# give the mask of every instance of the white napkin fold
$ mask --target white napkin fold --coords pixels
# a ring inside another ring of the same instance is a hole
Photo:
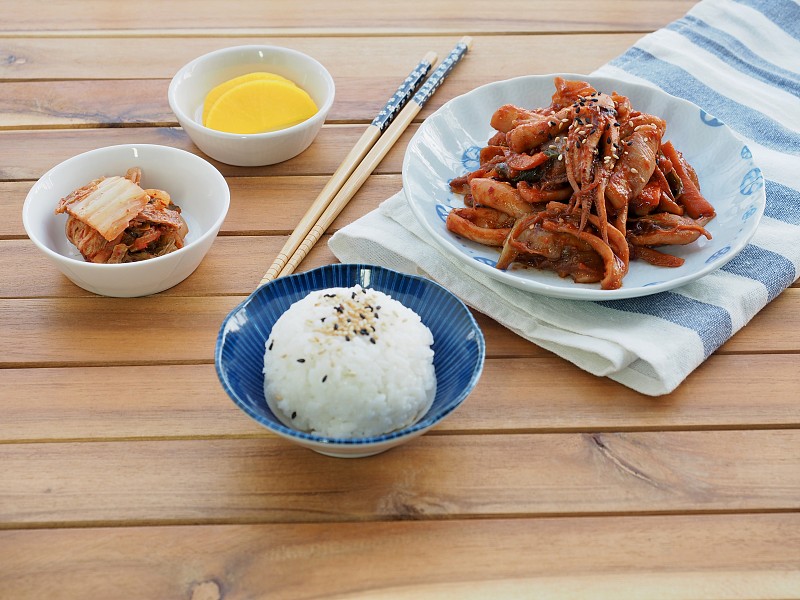
[[[425,238],[401,191],[381,204],[379,208],[337,232],[328,243],[339,261],[379,264],[400,271],[423,274],[441,283],[471,306],[529,340],[596,375],[607,376],[645,394],[658,395],[672,391],[716,349],[746,324],[758,311],[795,280],[800,270],[800,136],[796,116],[800,111],[800,5],[792,0],[703,0],[683,18],[637,42],[629,51],[594,73],[657,86],[674,95],[688,99],[729,125],[748,145],[763,172],[768,206],[755,237],[743,252],[723,268],[677,290],[640,298],[601,302],[554,299],[517,290],[473,270],[467,270]]]

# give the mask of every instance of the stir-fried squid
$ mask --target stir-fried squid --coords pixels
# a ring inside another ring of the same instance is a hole
[[[168,192],[156,189],[144,189],[140,187],[141,173],[140,168],[130,168],[124,177],[116,176],[99,178],[76,190],[60,200],[55,212],[69,214],[65,227],[67,238],[75,245],[86,260],[95,263],[124,263],[144,260],[167,254],[183,247],[188,227],[180,212],[180,208],[172,202]]]
[[[465,207],[451,210],[446,225],[451,232],[476,242],[501,248],[498,269],[506,269],[514,262],[554,271],[579,283],[600,282],[602,289],[619,289],[633,257],[662,267],[678,267],[684,260],[653,248],[657,246],[690,244],[701,236],[712,237],[704,227],[716,215],[713,206],[703,198],[695,171],[669,141],[662,141],[667,124],[656,116],[636,111],[624,95],[599,93],[589,83],[555,78],[555,91],[550,106],[531,110],[511,105],[502,106],[492,115],[491,124],[497,132],[480,151],[480,168],[450,182],[452,190],[465,195]]]

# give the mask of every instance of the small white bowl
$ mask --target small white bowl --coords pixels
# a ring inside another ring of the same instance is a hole
[[[168,89],[169,104],[180,124],[200,150],[209,156],[223,163],[239,166],[263,166],[285,161],[303,152],[313,141],[321,128],[334,101],[335,87],[332,76],[318,61],[298,51],[280,47],[264,45],[248,45],[222,49],[200,56],[181,68],[173,78]],[[318,113],[296,125],[276,131],[256,134],[236,134],[217,131],[202,125],[202,112],[206,95],[216,86],[235,77],[262,71],[271,72],[289,79],[308,93],[318,107]]]
[[[192,153],[166,146],[133,144],[100,148],[75,156],[55,166],[37,181],[29,192],[23,205],[23,225],[30,239],[66,277],[85,290],[105,296],[132,297],[153,294],[177,285],[195,270],[212,244],[226,216],[230,202],[230,193],[225,179],[213,165]],[[130,167],[140,167],[142,171],[142,187],[162,189],[169,193],[173,202],[181,208],[181,213],[189,228],[183,248],[163,256],[139,262],[119,264],[98,264],[86,262],[77,249],[67,238],[65,232],[66,214],[54,214],[58,201],[74,190],[101,176],[124,175]]]

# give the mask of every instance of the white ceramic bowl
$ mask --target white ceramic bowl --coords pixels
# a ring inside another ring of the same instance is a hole
[[[292,158],[302,152],[312,143],[322,126],[334,100],[335,88],[332,76],[318,61],[300,52],[286,48],[263,45],[248,45],[221,49],[196,58],[180,69],[171,81],[168,92],[169,103],[180,124],[200,150],[218,161],[237,166],[260,166],[278,163]],[[216,86],[235,77],[258,71],[272,72],[289,79],[308,93],[317,105],[319,111],[308,119],[294,126],[271,132],[255,134],[236,134],[217,131],[202,125],[202,110],[206,95]]]
[[[162,291],[178,284],[195,270],[212,244],[228,211],[231,196],[226,181],[216,168],[204,159],[185,151],[165,146],[132,144],[100,148],[73,157],[55,166],[37,181],[29,192],[23,206],[23,225],[30,239],[61,272],[77,285],[96,294],[118,297],[144,296]],[[180,207],[189,228],[184,248],[163,256],[139,262],[119,264],[97,264],[86,262],[65,234],[66,214],[53,214],[59,200],[74,190],[101,176],[124,175],[130,167],[140,167],[142,171],[142,187],[163,189],[169,193],[174,203]]]

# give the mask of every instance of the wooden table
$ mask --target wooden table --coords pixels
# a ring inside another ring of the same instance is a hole
[[[650,398],[580,370],[478,315],[488,343],[485,370],[476,390],[446,423],[415,442],[370,459],[335,460],[289,444],[266,432],[237,409],[218,385],[213,362],[214,343],[222,318],[255,287],[284,240],[381,104],[427,49],[444,56],[463,34],[473,35],[474,47],[420,115],[421,121],[442,103],[483,83],[512,76],[559,71],[588,73],[622,52],[643,35],[685,14],[693,0],[626,0],[503,2],[409,0],[401,3],[255,0],[116,3],[98,0],[2,2],[0,28],[0,517],[0,598],[170,598],[213,599],[448,596],[456,598],[561,597],[573,592],[591,598],[798,597],[800,587],[800,287],[788,289],[667,397]],[[180,66],[208,50],[252,42],[277,44],[307,52],[324,62],[336,79],[338,96],[325,127],[311,148],[294,160],[266,168],[237,168],[215,163],[230,183],[233,204],[219,237],[196,274],[170,291],[140,299],[110,299],[88,294],[60,275],[26,238],[21,221],[21,205],[32,183],[54,164],[83,151],[116,143],[158,143],[199,152],[177,125],[166,98],[168,81]],[[333,226],[337,230],[401,188],[400,160],[417,124],[411,127]],[[301,266],[303,270],[333,261],[324,239]]]

